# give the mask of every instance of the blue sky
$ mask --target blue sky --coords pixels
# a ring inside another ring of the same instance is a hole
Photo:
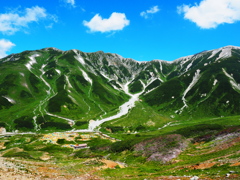
[[[139,61],[147,61],[155,59],[159,59],[171,61],[181,57],[194,54],[204,50],[209,50],[218,48],[229,45],[240,46],[240,38],[239,34],[240,26],[240,0],[178,0],[174,1],[152,0],[54,0],[47,1],[42,0],[0,0],[0,58],[12,53],[18,53],[27,50],[32,50],[41,49],[47,47],[55,47],[62,50],[78,49],[85,52],[93,52],[101,50],[105,52],[116,53],[126,58],[132,58]]]

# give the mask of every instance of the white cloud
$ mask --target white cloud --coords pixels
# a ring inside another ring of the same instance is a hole
[[[52,29],[53,27],[53,23],[48,24],[50,25],[45,26],[46,29]]]
[[[8,55],[5,53],[10,50],[13,46],[14,46],[16,45],[11,42],[11,41],[3,39],[0,39],[0,58],[2,58]]]
[[[25,27],[28,27],[28,24],[33,22],[37,22],[41,19],[44,19],[48,17],[51,19],[56,20],[56,17],[47,14],[45,9],[37,6],[30,8],[26,8],[24,12],[11,12],[4,14],[0,14],[0,32],[8,34],[13,34],[18,31]],[[22,13],[22,17],[21,15]]]
[[[65,2],[65,3],[69,4],[73,7],[75,7],[75,0],[64,0]]]
[[[159,11],[161,10],[157,7],[159,6],[154,6],[148,10],[144,11],[140,13],[140,16],[144,17],[145,19],[149,18],[149,14],[154,14],[158,12]]]
[[[184,18],[189,20],[195,23],[200,27],[205,29],[214,28],[221,24],[228,23],[230,24],[240,20],[240,1],[238,0],[202,0],[199,5],[197,3],[193,6],[188,5],[184,5],[177,7],[178,9],[178,13],[182,13],[184,14]]]
[[[84,26],[87,26],[90,30],[92,32],[103,32],[101,33],[107,32],[119,30],[122,30],[124,27],[129,25],[130,23],[130,22],[126,17],[124,13],[121,13],[113,12],[109,18],[108,19],[104,19],[98,14],[95,15],[89,22],[85,21],[83,21]]]

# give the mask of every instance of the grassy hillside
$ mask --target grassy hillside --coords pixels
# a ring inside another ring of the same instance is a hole
[[[33,51],[27,51],[17,54],[13,54],[0,60],[0,123],[9,131],[17,130],[24,131],[35,131],[55,129],[63,130],[80,129],[86,129],[90,120],[97,120],[114,115],[119,112],[119,107],[130,99],[130,95],[141,93],[140,100],[128,114],[118,119],[105,123],[102,129],[113,129],[125,132],[132,131],[155,130],[170,122],[181,121],[239,115],[239,98],[240,88],[239,63],[240,57],[239,48],[228,46],[217,50],[200,52],[194,55],[180,58],[172,62],[157,60],[146,62],[138,62],[134,60],[124,58],[116,54],[106,53],[100,51],[93,53],[85,53],[78,50],[63,51],[53,48],[49,48]],[[228,53],[223,56],[223,49]]]
[[[239,116],[234,117],[213,119],[206,119],[191,121],[184,121],[170,123],[158,130],[146,131],[140,131],[137,133],[125,133],[118,131],[107,134],[111,137],[114,137],[122,141],[111,142],[111,138],[105,139],[98,135],[88,134],[93,137],[87,141],[82,141],[78,136],[74,135],[69,136],[72,140],[67,139],[64,135],[51,137],[59,138],[54,145],[43,138],[44,134],[28,135],[17,135],[10,137],[0,137],[2,143],[0,152],[1,156],[5,158],[5,161],[16,164],[21,162],[21,170],[23,170],[23,175],[28,173],[35,174],[39,177],[46,177],[55,178],[60,175],[64,178],[68,178],[85,177],[99,179],[146,179],[189,179],[195,176],[201,179],[224,179],[227,175],[229,179],[239,179],[239,152],[240,142],[239,135],[240,131]],[[78,143],[79,144],[86,143],[90,147],[86,149],[75,150],[69,146],[64,148],[65,145]],[[44,171],[40,170],[44,165]],[[56,172],[52,173],[53,168]]]

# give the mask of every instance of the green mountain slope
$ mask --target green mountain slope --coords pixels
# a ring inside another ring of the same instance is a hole
[[[240,47],[227,46],[216,50],[206,51],[194,55],[181,58],[172,62],[168,62],[160,60],[155,60],[148,62],[139,62],[132,59],[124,58],[116,54],[106,53],[101,51],[93,53],[85,53],[78,50],[63,51],[53,48],[49,48],[33,51],[27,51],[17,54],[10,55],[0,60],[0,123],[4,125],[8,130],[15,130],[17,129],[22,131],[56,129],[69,130],[74,129],[86,129],[90,120],[99,120],[113,115],[117,113],[120,106],[129,100],[130,96],[126,90],[127,85],[131,94],[141,93],[140,99],[135,108],[125,116],[116,121],[114,126],[131,126],[135,128],[146,125],[145,129],[153,126],[157,128],[170,121],[184,119],[197,119],[211,117],[230,116],[239,114],[240,78],[239,72],[240,52]],[[156,116],[150,117],[147,112],[143,112],[144,108]]]

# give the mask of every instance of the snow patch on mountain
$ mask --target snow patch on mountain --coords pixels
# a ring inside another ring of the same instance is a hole
[[[31,91],[29,88],[28,84],[25,82],[21,84],[23,85],[22,86],[26,88],[30,91]]]
[[[69,77],[70,76],[65,75],[66,83],[67,81],[68,88],[73,88],[73,87],[70,82]]]
[[[233,77],[229,74],[227,73],[225,69],[222,68],[223,71],[225,75],[229,78],[230,82],[230,83],[232,87],[235,91],[240,92],[240,84],[237,84],[237,83]]]
[[[163,73],[163,68],[162,61],[159,61],[160,69],[161,74],[164,78],[165,76]],[[163,81],[160,77],[159,79],[163,82]],[[155,70],[157,73],[156,67]]]
[[[162,74],[163,76],[162,68],[163,70],[162,64],[161,60],[160,62],[159,60],[160,70],[160,71]]]
[[[61,73],[61,71],[57,69],[54,70],[60,75]]]
[[[156,74],[158,74],[158,70],[154,67],[154,70]],[[162,82],[163,82],[165,81],[160,78],[160,77],[156,78],[158,79]],[[160,67],[161,75],[164,76],[163,72],[162,74],[161,65]]]
[[[188,65],[185,70],[186,73],[192,65],[193,61],[191,61]]]
[[[119,113],[116,114],[116,115],[106,118],[105,118],[101,120],[91,121],[89,124],[89,128],[88,130],[92,131],[98,127],[98,126],[107,121],[108,121],[119,118],[128,113],[129,109],[133,108],[135,105],[136,100],[137,102],[139,95],[142,93],[137,93],[139,94],[130,95],[132,96],[129,101],[125,103],[119,107]]]
[[[40,70],[42,73],[39,78],[40,78],[49,89],[46,91],[49,96],[50,94],[51,89],[52,89],[50,85],[43,77],[43,76],[45,73],[44,69],[46,66],[46,64],[43,64]]]
[[[25,65],[27,68],[28,69],[30,70],[32,67],[32,65],[37,63],[37,62],[35,58],[41,55],[38,54],[34,54],[31,56],[29,56],[30,61],[26,64]]]
[[[86,81],[88,81],[92,86],[92,79],[88,76],[86,72],[80,68],[79,68],[82,73],[83,76]]]
[[[91,132],[93,131],[103,123],[107,121],[108,121],[122,117],[122,116],[127,114],[129,110],[135,106],[135,102],[137,101],[139,96],[144,92],[146,86],[145,85],[141,80],[141,82],[144,87],[144,90],[141,92],[137,94],[131,94],[128,87],[131,82],[131,81],[128,82],[122,85],[122,89],[126,92],[125,93],[132,97],[128,101],[119,107],[119,112],[115,115],[105,118],[101,120],[95,120],[97,121],[91,120],[89,123],[89,128],[84,130],[78,130],[78,132],[87,132],[85,131]]]
[[[208,59],[209,59],[215,56],[221,49],[215,49],[217,50],[213,50],[211,56],[208,57]]]
[[[45,98],[39,102],[39,103],[35,108],[33,111],[34,117],[33,116],[34,129],[37,131],[41,129],[40,127],[41,126],[37,124],[37,117],[39,116],[39,112],[43,117],[44,114],[43,109],[44,109],[43,105],[52,97],[56,95],[55,94],[49,83],[43,78],[43,76],[45,73],[44,69],[46,66],[46,64],[43,64],[41,68],[39,69],[41,73],[41,75],[39,76],[34,73],[33,72],[31,69],[33,64],[37,63],[36,59],[35,58],[41,55],[38,54],[33,54],[35,55],[29,56],[30,61],[26,64],[25,65],[29,71],[33,74],[45,84],[48,88],[46,91],[47,95],[46,98]],[[52,96],[51,94],[52,91]]]
[[[112,87],[117,90],[121,90],[119,88],[112,84],[111,85]]]
[[[184,105],[180,110],[176,111],[178,114],[178,111],[180,115],[181,114],[184,108],[187,107],[188,107],[187,102],[185,98],[185,97],[187,94],[192,88],[197,83],[201,76],[200,75],[200,70],[198,69],[193,77],[192,81],[184,92],[182,98],[183,103]]]
[[[74,56],[76,60],[77,60],[82,64],[84,65],[85,63],[84,59],[82,57],[79,52],[75,49],[73,49],[73,52],[77,55],[75,56]]]
[[[216,61],[223,58],[231,57],[232,55],[232,49],[240,49],[240,47],[232,46],[227,46],[217,49],[209,51],[207,52],[212,52],[211,56],[208,57],[208,59],[212,58],[213,57],[217,54],[220,53],[216,59],[215,61]]]
[[[56,95],[58,93],[55,93],[53,88],[51,86],[43,77],[43,76],[46,72],[45,73],[44,69],[47,65],[48,64],[43,64],[39,70],[40,70],[41,74],[42,75],[38,76],[35,73],[35,76],[43,82],[48,88],[46,91],[47,94],[45,98],[41,100],[34,110],[33,112],[34,116],[33,119],[35,130],[38,131],[41,129],[41,126],[37,124],[37,117],[39,116],[39,112],[43,117],[45,113],[43,112],[46,112],[45,107],[46,104],[49,100],[50,99]],[[29,71],[34,74],[31,70],[31,68],[30,67]]]
[[[221,58],[226,58],[232,56],[232,49],[230,48],[224,48],[221,50],[221,54],[220,52],[219,56],[216,60],[220,59]]]
[[[6,99],[11,103],[14,104],[16,104],[16,101],[8,96],[1,96]]]
[[[110,78],[101,71],[100,70],[100,74],[109,81],[113,80]]]
[[[78,103],[76,99],[70,95],[68,95],[68,96],[72,101],[73,102],[78,105]]]
[[[194,55],[191,55],[183,57],[177,59],[171,62],[176,63],[180,62],[180,66],[182,67],[182,65],[189,61]]]
[[[156,87],[152,89],[151,89],[146,92],[145,91],[145,95],[155,90],[156,89],[158,88]]]
[[[160,130],[167,127],[168,125],[169,127],[172,122],[170,122],[168,123],[163,126],[157,129]]]
[[[49,48],[44,48],[41,50],[49,51],[54,50],[55,51],[62,52],[63,54],[64,51],[54,47],[47,47]]]
[[[50,116],[57,117],[57,118],[65,120],[71,123],[71,124],[75,124],[75,121],[71,119],[63,117],[53,114],[52,114],[48,112],[45,113]]]

